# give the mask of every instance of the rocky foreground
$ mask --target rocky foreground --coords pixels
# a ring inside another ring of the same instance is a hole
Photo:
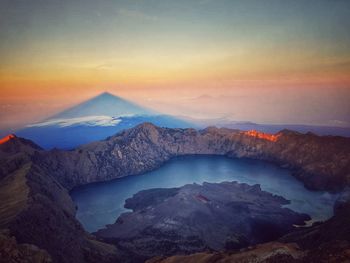
[[[283,198],[261,190],[259,185],[251,186],[234,182],[191,184],[179,188],[161,189],[152,189],[139,192],[126,201],[125,207],[134,211],[122,214],[114,225],[108,225],[106,229],[98,230],[96,236],[115,244],[121,249],[131,251],[135,256],[135,261],[143,262],[145,260],[158,255],[165,255],[186,254],[208,250],[238,249],[250,245],[274,240],[294,229],[293,225],[301,225],[310,218],[304,214],[299,214],[287,208],[282,208],[283,204],[290,203]]]
[[[157,168],[172,157],[189,154],[213,154],[224,155],[234,158],[249,158],[270,161],[293,170],[295,176],[309,188],[339,191],[350,185],[350,139],[331,136],[321,136],[284,131],[274,135],[225,129],[210,128],[200,131],[192,129],[169,129],[157,127],[148,122],[99,142],[88,144],[71,151],[52,150],[44,151],[32,142],[15,136],[11,136],[0,142],[0,227],[1,233],[0,252],[0,261],[9,262],[127,262],[132,260],[132,252],[118,249],[118,246],[108,244],[85,232],[82,226],[75,218],[76,208],[69,195],[69,190],[76,186],[93,182],[104,181],[125,176],[139,174]],[[319,257],[330,258],[323,253],[331,255],[348,253],[350,208],[346,205],[339,205],[335,216],[325,223],[293,233],[280,241],[284,243],[296,242],[303,252],[320,250]]]
[[[346,190],[335,204],[334,215],[331,219],[323,223],[318,223],[310,227],[301,228],[274,241],[253,246],[238,250],[229,250],[218,252],[212,252],[208,251],[189,255],[181,255],[168,257],[160,256],[150,259],[145,263],[227,263],[231,262],[258,263],[318,263],[322,262],[333,263],[343,263],[350,262],[350,189]]]

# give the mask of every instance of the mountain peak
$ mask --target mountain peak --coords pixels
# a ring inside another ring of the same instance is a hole
[[[299,132],[287,129],[284,129],[280,131],[276,134],[289,135],[299,135],[302,133],[299,133]]]
[[[105,91],[106,92],[103,92],[91,99],[102,97],[106,97],[121,98],[109,92]]]
[[[138,130],[138,129],[145,130],[154,130],[158,128],[157,126],[150,122],[144,122],[142,123],[137,125],[135,129]]]
[[[0,151],[3,152],[13,153],[18,152],[24,151],[25,152],[32,152],[35,150],[41,150],[41,147],[37,145],[31,141],[24,138],[18,137],[14,134],[10,134],[0,139]]]
[[[0,139],[0,144],[3,144],[17,137],[15,136],[17,135],[11,134],[8,135]]]
[[[107,91],[103,91],[105,92],[100,93],[100,95],[106,95],[115,96],[113,94]]]
[[[117,117],[121,116],[144,115],[150,115],[156,113],[145,107],[143,107],[133,102],[123,98],[115,95],[108,92],[104,92],[94,97],[53,116],[48,119],[57,119],[74,118],[92,116],[102,116]]]
[[[93,97],[86,101],[84,102],[87,102],[97,100],[114,100],[116,101],[121,100],[125,100],[126,102],[126,99],[123,99],[123,98],[106,91],[107,92],[103,92]]]

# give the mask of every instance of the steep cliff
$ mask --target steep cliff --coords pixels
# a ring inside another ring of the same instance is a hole
[[[226,155],[233,158],[247,158],[263,160],[273,162],[292,170],[294,175],[310,188],[320,190],[339,190],[350,183],[350,139],[341,137],[329,136],[320,137],[313,134],[301,134],[289,131],[282,131],[275,135],[271,135],[252,132],[242,132],[237,130],[221,129],[212,127],[199,131],[192,129],[171,129],[157,127],[149,123],[145,123],[134,128],[108,138],[106,140],[84,145],[73,151],[63,151],[55,150],[37,155],[37,160],[42,168],[52,175],[64,186],[69,189],[79,185],[93,182],[110,180],[116,178],[143,173],[156,168],[166,161],[175,156],[191,154],[207,154]]]

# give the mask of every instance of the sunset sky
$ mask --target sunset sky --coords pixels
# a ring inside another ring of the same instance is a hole
[[[272,0],[125,0],[0,0],[0,129],[16,128],[47,117],[69,106],[106,91],[148,106],[165,113],[202,118],[228,118],[239,121],[251,121],[263,123],[297,123],[325,125],[350,126],[350,0],[294,0],[290,1]]]

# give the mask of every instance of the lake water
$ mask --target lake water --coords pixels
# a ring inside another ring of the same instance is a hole
[[[282,196],[291,201],[287,207],[295,211],[309,214],[315,221],[327,219],[333,215],[333,205],[338,195],[320,191],[310,191],[305,188],[302,183],[291,176],[291,172],[266,162],[252,160],[232,159],[221,156],[185,156],[170,160],[157,170],[140,175],[127,177],[103,183],[96,183],[76,188],[71,193],[72,198],[78,207],[77,218],[83,225],[87,231],[92,232],[104,227],[107,224],[114,223],[120,214],[128,210],[123,207],[126,199],[141,190],[153,188],[165,188],[178,187],[186,184],[195,183],[211,182],[236,181],[249,184],[260,184],[263,190]]]

